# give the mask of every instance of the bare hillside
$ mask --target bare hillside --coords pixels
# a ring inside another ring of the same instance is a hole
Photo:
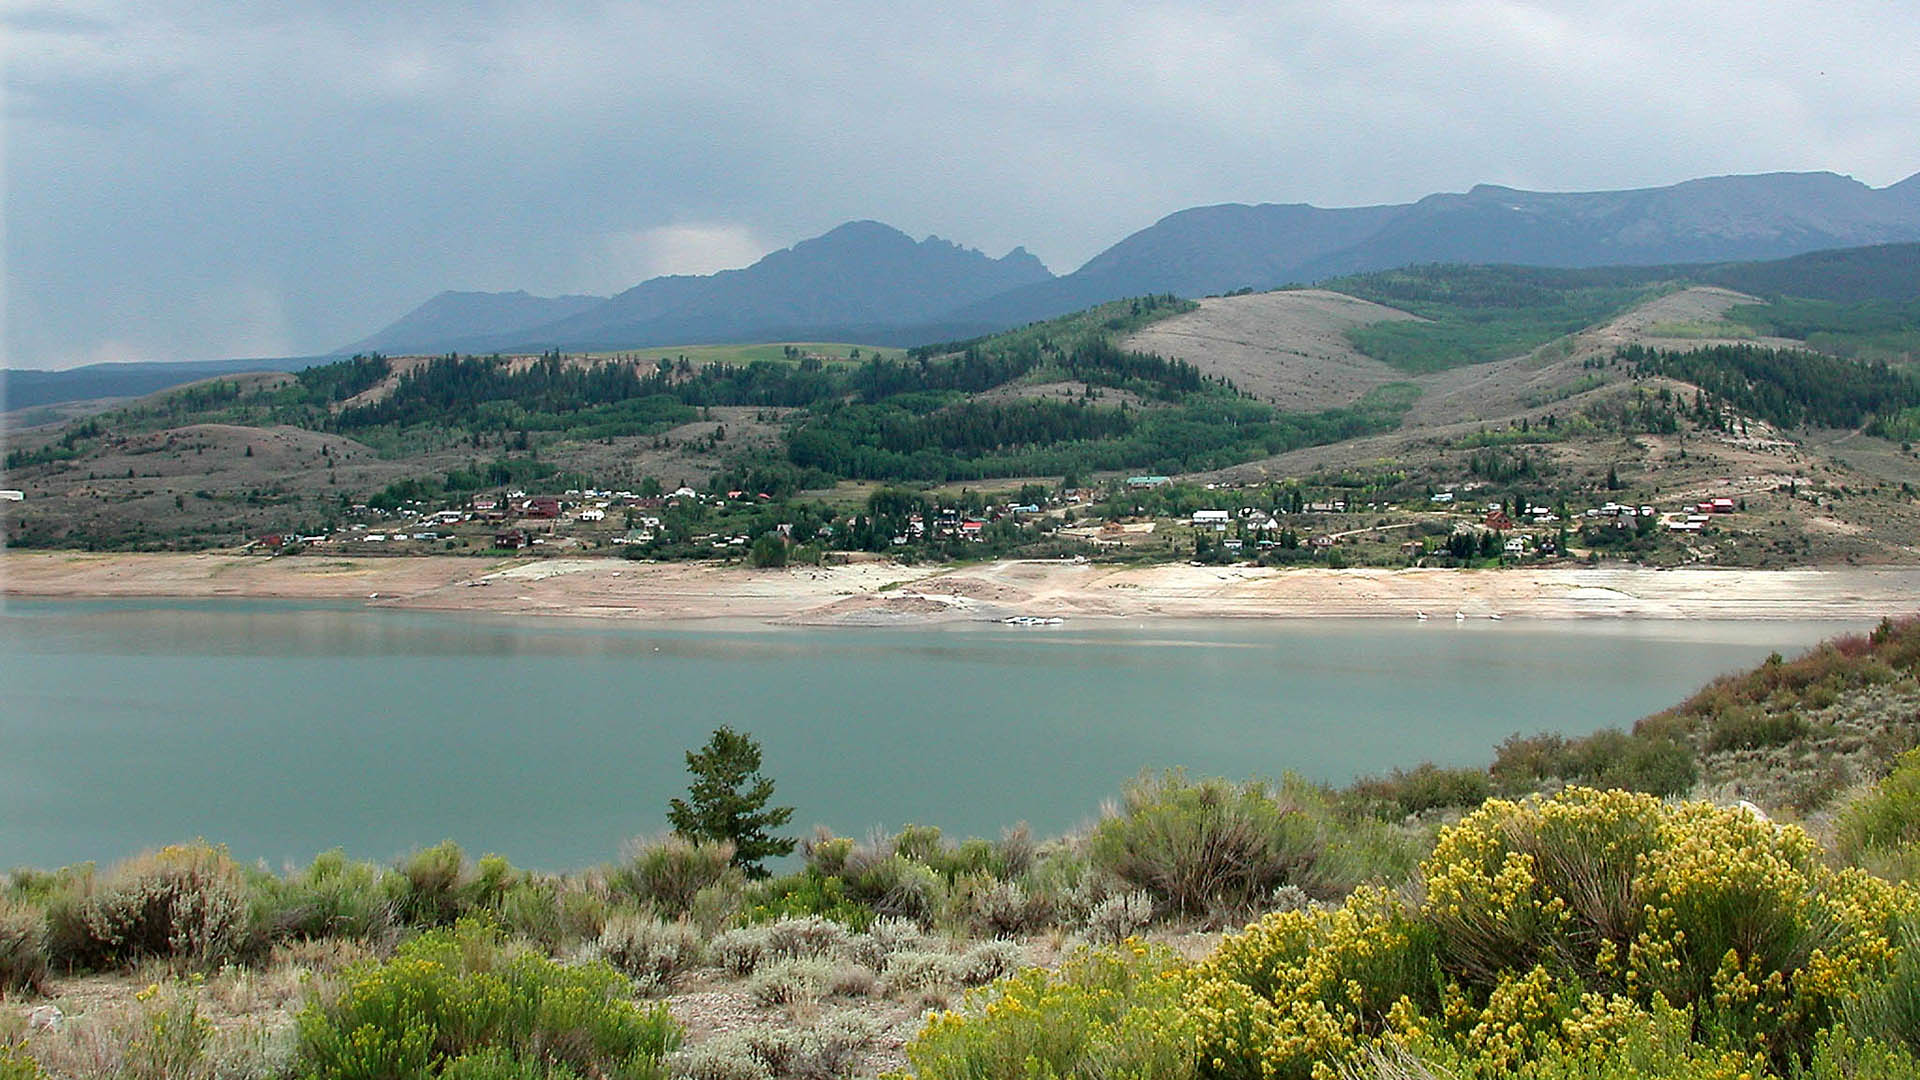
[[[1405,380],[1404,374],[1355,350],[1346,335],[1349,328],[1381,321],[1414,319],[1404,312],[1330,291],[1300,290],[1204,299],[1198,310],[1161,321],[1125,340],[1122,346],[1185,361],[1287,411],[1314,411],[1346,405],[1378,385]]]

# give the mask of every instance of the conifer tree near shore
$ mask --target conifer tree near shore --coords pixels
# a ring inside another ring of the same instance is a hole
[[[702,749],[685,753],[688,770],[694,777],[687,799],[671,798],[668,818],[675,832],[691,840],[724,841],[734,844],[733,864],[754,879],[770,875],[760,864],[765,858],[789,855],[797,845],[794,838],[773,836],[770,831],[785,825],[794,814],[794,807],[765,808],[773,793],[774,781],[760,774],[761,750],[755,739],[724,725],[716,729]]]

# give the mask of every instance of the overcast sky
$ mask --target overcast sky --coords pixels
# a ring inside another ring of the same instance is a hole
[[[872,218],[998,254],[1023,244],[1059,273],[1178,208],[1220,202],[1308,202],[1324,206],[1399,202],[1484,181],[1551,191],[1649,186],[1726,173],[1829,169],[1881,187],[1920,170],[1920,43],[1912,0],[1514,2],[990,3],[845,0],[832,4],[329,0],[0,0],[4,32],[6,360],[10,366],[59,367],[106,361],[321,353],[363,336],[445,288],[610,294],[652,275],[736,267],[849,219]]]

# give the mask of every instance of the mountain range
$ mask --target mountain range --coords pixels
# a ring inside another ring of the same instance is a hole
[[[1301,204],[1226,204],[1181,210],[1121,240],[1069,274],[1057,276],[1021,247],[998,259],[935,237],[920,241],[877,221],[857,221],[769,255],[745,269],[651,279],[610,298],[531,296],[525,293],[442,293],[392,324],[340,352],[471,352],[630,348],[722,342],[812,340],[904,345],[973,336],[1056,316],[1115,298],[1165,292],[1193,296],[1317,281],[1334,276],[1425,263],[1496,263],[1564,267],[1673,264],[1768,259],[1825,249],[1920,241],[1920,174],[1879,190],[1834,173],[1776,173],[1699,179],[1660,188],[1551,194],[1487,185],[1398,205],[1327,209]]]

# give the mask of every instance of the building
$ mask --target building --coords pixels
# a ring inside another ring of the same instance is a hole
[[[1215,509],[1196,510],[1192,515],[1191,522],[1194,528],[1209,528],[1215,531],[1224,531],[1231,519],[1230,511]]]
[[[1130,489],[1148,489],[1169,484],[1171,481],[1169,477],[1161,475],[1142,475],[1130,477],[1127,482]]]

